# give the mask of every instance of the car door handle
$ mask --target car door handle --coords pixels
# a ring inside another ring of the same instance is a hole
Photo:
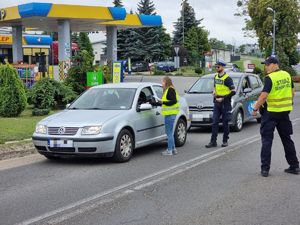
[[[159,114],[160,116],[160,112],[156,112],[157,117]]]

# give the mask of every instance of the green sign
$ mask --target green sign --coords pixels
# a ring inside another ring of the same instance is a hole
[[[95,72],[87,72],[87,86],[90,87],[99,85],[103,84],[103,73],[102,71],[99,71]]]

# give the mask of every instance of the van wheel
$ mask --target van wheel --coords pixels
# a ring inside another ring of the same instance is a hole
[[[131,158],[133,153],[134,145],[134,140],[132,135],[131,132],[126,129],[123,129],[119,134],[116,142],[115,151],[113,157],[114,161],[122,163],[124,162],[128,162]]]
[[[239,110],[236,115],[234,121],[233,131],[238,132],[240,132],[243,128],[243,115],[241,110]]]
[[[179,119],[176,125],[175,131],[174,133],[175,145],[176,147],[180,147],[184,145],[186,143],[187,133],[187,126],[184,120],[183,119]]]

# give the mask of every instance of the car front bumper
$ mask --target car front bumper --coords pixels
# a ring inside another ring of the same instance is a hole
[[[114,152],[115,146],[114,136],[110,135],[106,135],[99,137],[92,137],[86,138],[72,137],[50,136],[40,136],[34,135],[32,138],[33,143],[38,152],[43,155],[75,155],[82,156],[105,155],[109,155]],[[57,144],[53,145],[52,142],[67,142],[69,145],[61,145]]]

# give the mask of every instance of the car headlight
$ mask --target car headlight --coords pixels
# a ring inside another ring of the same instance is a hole
[[[47,134],[47,126],[45,125],[38,124],[36,127],[35,132],[39,134]]]
[[[88,127],[83,127],[82,132],[81,134],[84,135],[95,135],[100,134],[102,127],[103,126],[86,126]]]

